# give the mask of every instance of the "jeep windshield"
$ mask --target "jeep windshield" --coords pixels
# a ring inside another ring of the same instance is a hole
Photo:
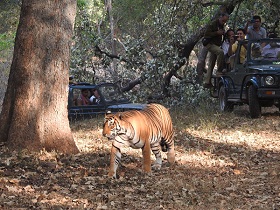
[[[247,58],[248,62],[252,62],[254,64],[258,63],[259,64],[272,64],[279,65],[280,63],[280,39],[262,39],[260,40],[253,40],[249,42],[248,49],[250,49],[248,53],[248,57]]]

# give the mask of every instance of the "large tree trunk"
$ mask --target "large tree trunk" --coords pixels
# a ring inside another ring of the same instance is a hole
[[[14,54],[6,93],[0,118],[0,141],[5,142],[10,149],[26,149],[32,151],[38,151],[44,148],[49,151],[54,150],[65,153],[77,153],[78,149],[75,144],[71,131],[67,114],[68,73],[71,41],[76,10],[76,0],[62,0],[58,1],[48,0],[23,0],[20,19],[15,42]]]

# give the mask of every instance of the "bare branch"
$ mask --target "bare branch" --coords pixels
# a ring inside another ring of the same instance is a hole
[[[202,3],[200,4],[204,7],[207,7],[215,5],[225,5],[225,2],[205,2],[207,3]]]
[[[106,51],[101,50],[99,46],[97,44],[95,47],[96,51],[102,54],[104,54],[109,57],[113,59],[113,58],[121,60],[121,61],[128,62],[128,61],[120,56],[106,52]]]
[[[141,78],[138,78],[129,82],[130,83],[126,86],[121,88],[122,93],[123,92],[126,92],[134,88],[137,84],[141,84],[143,82],[143,78],[139,77]]]

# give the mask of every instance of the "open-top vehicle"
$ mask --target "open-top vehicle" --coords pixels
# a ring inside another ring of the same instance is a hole
[[[135,110],[142,110],[147,104],[142,104],[132,103],[124,96],[117,85],[113,83],[104,83],[96,85],[91,84],[87,83],[79,83],[77,84],[69,84],[68,109],[68,114],[69,118],[77,118],[83,116],[93,116],[99,114],[104,114],[109,111],[113,113],[118,111]],[[87,100],[89,100],[89,104],[79,104],[78,100],[83,90],[88,90]],[[90,100],[91,94],[91,90],[96,90],[97,92],[98,98],[94,97],[96,100]]]
[[[276,106],[280,109],[280,39],[274,38],[275,39],[246,40],[239,42],[238,47],[231,64],[228,68],[229,71],[220,76],[213,76],[211,80],[213,87],[210,92],[212,96],[219,99],[219,103],[221,111],[232,111],[235,105],[248,104],[251,118],[256,118],[261,116],[261,107],[265,107]],[[242,45],[247,46],[247,53],[245,63],[240,63],[240,50]]]

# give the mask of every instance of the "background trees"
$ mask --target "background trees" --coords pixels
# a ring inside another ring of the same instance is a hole
[[[0,107],[1,107],[4,97],[7,84],[10,67],[11,63],[13,50],[14,40],[16,32],[16,30],[19,18],[20,4],[18,1],[8,1],[4,0],[6,1],[0,1],[0,19],[2,20],[0,23],[0,82]]]
[[[202,49],[200,41],[207,23],[222,9],[232,14],[227,26],[236,29],[244,26],[247,20],[251,19],[252,15],[257,14],[262,16],[264,25],[268,31],[279,31],[277,24],[279,21],[279,16],[277,10],[278,2],[274,0],[263,3],[262,1],[244,1],[242,0],[204,3],[200,1],[164,1],[156,0],[148,2],[141,0],[128,1],[112,1],[112,14],[114,22],[113,31],[112,29],[108,11],[106,5],[103,5],[104,10],[98,10],[102,13],[93,17],[90,22],[88,18],[79,18],[79,22],[76,22],[76,28],[81,29],[80,25],[88,24],[82,31],[87,33],[90,28],[90,37],[86,43],[90,43],[88,52],[89,58],[86,63],[92,67],[88,68],[83,64],[83,74],[88,78],[91,73],[90,82],[93,77],[95,82],[107,80],[118,81],[123,88],[132,80],[137,84],[144,82],[141,86],[141,94],[134,99],[146,101],[147,96],[164,94],[166,96],[174,96],[179,103],[186,97],[185,93],[189,93],[188,97],[193,97],[192,92],[200,92],[200,86],[195,87],[188,84],[192,83],[196,84],[200,82],[203,75],[201,69],[196,70],[197,56]],[[71,67],[71,72],[75,74],[78,80],[82,80],[86,78],[81,76],[81,67],[72,62]],[[85,2],[85,6],[79,10],[78,14],[87,13],[89,3]],[[112,44],[116,49],[114,53],[112,51]],[[112,32],[114,39],[113,43],[111,37]],[[80,34],[76,34],[76,40]],[[81,57],[85,58],[84,53]],[[95,36],[94,41],[91,39]],[[113,61],[116,63],[112,66]]]

